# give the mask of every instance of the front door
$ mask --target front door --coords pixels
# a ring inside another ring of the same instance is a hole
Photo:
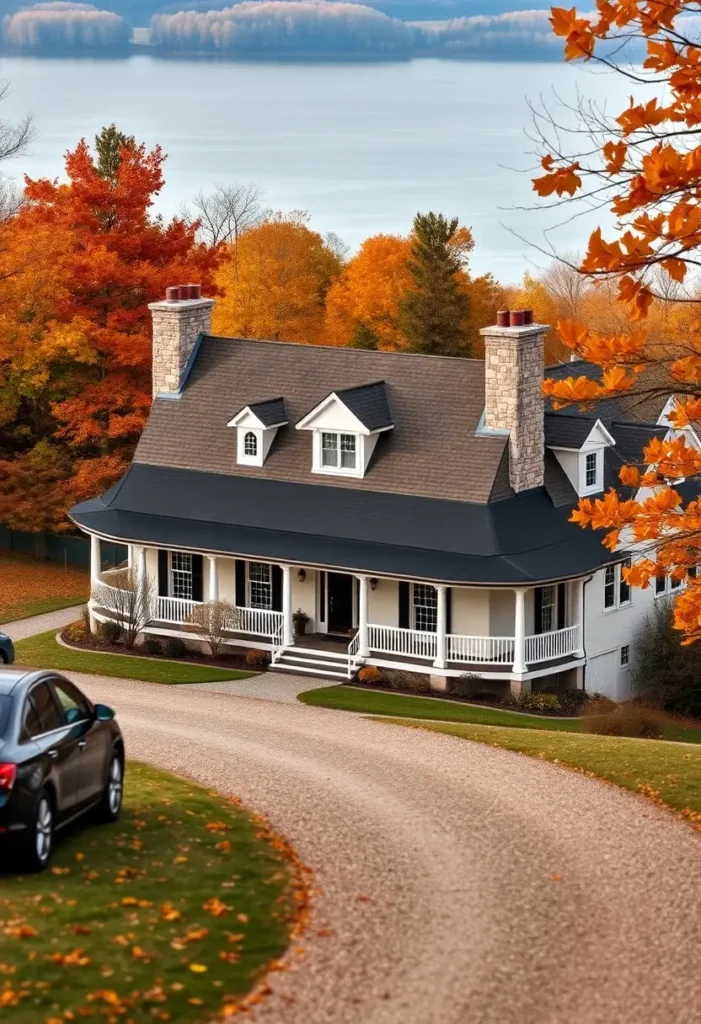
[[[336,573],[328,573],[327,577],[328,599],[328,633],[349,634],[353,629],[353,576]]]

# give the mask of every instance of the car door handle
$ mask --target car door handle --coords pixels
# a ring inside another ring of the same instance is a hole
[[[78,742],[78,747],[82,749],[83,748],[85,748],[87,744],[87,740],[83,739]]]
[[[47,751],[49,758],[55,759],[58,758],[59,754],[58,750],[54,748]]]

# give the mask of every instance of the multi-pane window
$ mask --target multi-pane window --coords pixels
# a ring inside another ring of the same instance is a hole
[[[591,452],[586,454],[585,465],[585,485],[587,489],[595,487],[597,483],[597,459],[598,457],[596,452]]]
[[[436,632],[437,628],[437,591],[433,586],[416,583],[413,588],[414,629],[421,631]]]
[[[250,431],[244,435],[244,455],[248,457],[257,457],[257,452],[258,444],[256,435]]]
[[[553,586],[546,586],[541,589],[541,632],[549,632],[555,629],[556,613],[556,588]]]
[[[171,597],[192,600],[193,592],[193,561],[191,553],[177,552],[171,552]]]
[[[621,667],[626,667],[629,665],[630,657],[630,649],[629,645],[625,645],[620,648],[620,663]]]
[[[321,441],[321,463],[322,467],[353,470],[356,468],[356,436],[352,434],[340,433],[322,432]]]
[[[272,572],[270,563],[249,562],[249,606],[253,608],[272,609]]]
[[[624,577],[624,569],[630,567],[631,563],[630,556],[621,565],[619,568],[620,577],[619,584],[619,604],[627,604],[630,600],[630,587]]]
[[[605,568],[604,589],[604,608],[609,609],[614,608],[616,604],[616,566],[610,565]]]
[[[682,584],[682,579],[675,578],[670,576],[670,589],[675,590],[680,588]]]

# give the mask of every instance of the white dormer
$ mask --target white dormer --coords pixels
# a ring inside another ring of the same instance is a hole
[[[669,417],[671,412],[676,408],[677,400],[675,396],[670,396],[666,403],[664,408],[658,418],[658,425],[668,428],[667,439],[674,437],[684,437],[687,444],[697,450],[701,450],[701,439],[695,427],[690,424],[684,427],[675,427],[671,422]]]
[[[262,467],[278,430],[288,422],[283,399],[278,398],[250,404],[244,407],[226,425],[237,429],[237,464]]]
[[[313,473],[357,477],[365,475],[380,434],[394,428],[384,381],[368,385],[332,392],[296,424],[297,429],[312,431],[312,469]]]
[[[592,427],[591,422],[581,417],[551,416],[546,425],[546,445],[555,455],[570,481],[579,496],[588,496],[604,491],[604,467],[605,449],[615,446],[615,440],[600,420],[596,420]]]

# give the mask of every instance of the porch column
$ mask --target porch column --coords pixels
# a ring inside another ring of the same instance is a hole
[[[91,542],[90,550],[91,554],[91,564],[90,568],[91,574],[91,580],[99,583],[101,567],[101,539],[93,533],[90,538]]]
[[[514,640],[514,659],[512,670],[515,676],[520,676],[527,671],[527,667],[525,659],[525,596],[526,592],[525,588],[517,588],[514,590],[515,596],[515,617]]]
[[[432,665],[436,668],[441,669],[445,668],[447,657],[447,610],[446,587],[438,585],[435,587],[437,594],[437,631],[436,658]]]
[[[584,624],[583,620],[584,604],[584,578],[573,581],[572,585],[574,589],[573,596],[573,625],[578,626],[577,643],[574,655],[579,658],[584,657]]]
[[[290,569],[290,565],[282,565],[282,601],[283,623],[283,642],[284,646],[290,646],[293,642],[293,631]]]
[[[365,576],[358,576],[359,584],[359,604],[358,627],[358,652],[359,656],[364,658],[369,656],[370,652],[369,647],[368,612],[368,578]]]
[[[208,555],[209,569],[209,596],[208,598],[210,602],[217,602],[219,598],[218,559],[214,556]]]

